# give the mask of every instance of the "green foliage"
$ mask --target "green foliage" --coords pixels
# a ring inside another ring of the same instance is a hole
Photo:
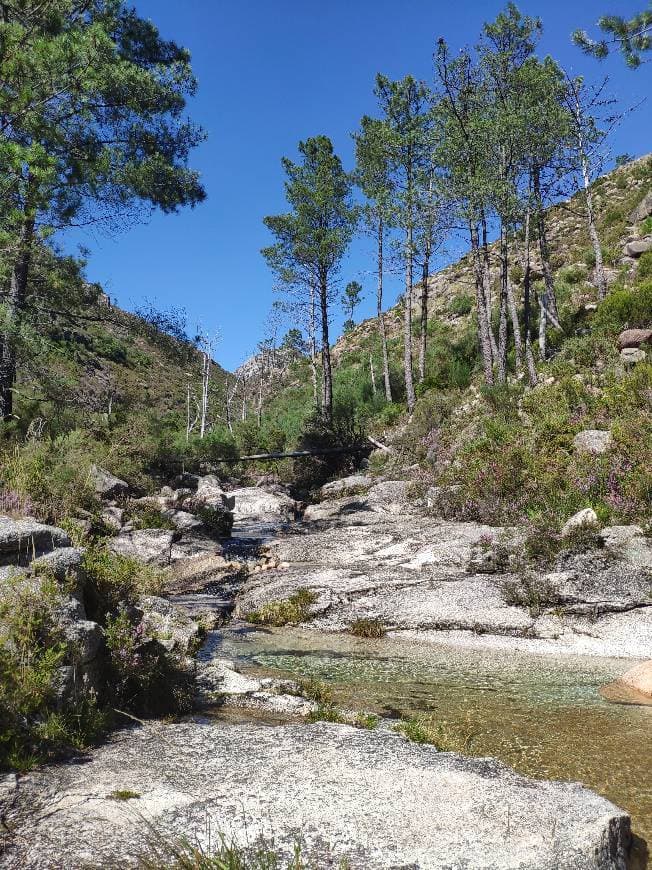
[[[192,844],[186,839],[170,842],[154,831],[148,852],[139,859],[138,867],[142,870],[311,870],[314,866],[312,862],[306,863],[302,858],[302,848],[298,840],[295,844],[292,857],[288,859],[283,858],[273,843],[266,843],[261,837],[256,843],[243,846],[233,841],[229,841],[222,835],[216,837],[217,843],[206,850],[200,846]],[[348,862],[344,859],[338,866],[338,870],[348,870]]]
[[[544,578],[537,576],[524,575],[518,579],[504,581],[502,585],[503,598],[508,605],[526,608],[534,619],[540,616],[544,609],[559,603],[559,597],[555,587]]]
[[[652,279],[652,251],[645,252],[639,259],[637,266],[637,280]],[[650,224],[650,231],[652,234],[652,218],[649,218]],[[652,318],[652,309],[648,311],[649,318]]]
[[[449,304],[448,309],[451,314],[457,317],[465,316],[471,313],[475,303],[474,298],[468,293],[459,293],[452,298]]]
[[[139,793],[132,790],[126,789],[118,789],[120,790],[115,790],[108,795],[109,799],[121,802],[125,802],[131,800],[138,799],[142,796]]]
[[[133,525],[134,529],[163,529],[172,530],[176,528],[172,522],[158,508],[148,505],[131,505],[128,511],[128,519]]]
[[[297,444],[297,450],[322,450],[337,449],[341,447],[355,447],[364,443],[364,439],[362,431],[353,415],[336,407],[332,423],[327,423],[321,415],[316,413],[308,419],[304,430]],[[293,479],[297,492],[307,494],[320,487],[329,480],[346,475],[355,469],[355,465],[361,454],[354,451],[297,458],[293,462]]]
[[[322,721],[339,724],[347,724],[347,719],[343,712],[331,704],[322,704],[308,715],[307,721],[311,723]]]
[[[615,332],[625,328],[648,326],[652,319],[652,281],[635,288],[615,290],[601,302],[595,314],[594,321],[595,326],[608,332]]]
[[[310,677],[309,679],[298,680],[297,685],[299,696],[316,702],[321,705],[327,705],[332,703],[332,690],[328,684]]]
[[[76,663],[75,650],[66,640],[61,627],[59,612],[64,605],[65,595],[51,577],[25,578],[18,575],[5,581],[0,592],[0,769],[28,769],[47,758],[54,757],[69,749],[86,747],[106,726],[106,719],[99,710],[94,696],[79,692],[62,711],[57,703],[57,692],[60,684],[59,667]]]
[[[90,478],[90,468],[93,461],[94,445],[86,432],[76,430],[52,439],[30,440],[21,447],[15,445],[5,449],[0,458],[0,474],[3,485],[33,503],[37,517],[50,522],[56,522],[82,508],[92,511],[98,504]]]
[[[640,231],[642,235],[652,234],[652,216],[648,216],[640,225]],[[642,256],[646,256],[650,252],[646,252],[648,253]],[[640,259],[639,264],[640,266]]]
[[[122,605],[134,604],[142,595],[155,595],[160,593],[165,577],[164,572],[160,569],[145,565],[129,557],[112,553],[104,544],[88,545],[83,558],[83,568],[87,583],[87,605],[91,614],[101,622],[105,614],[114,612]]]
[[[257,624],[279,627],[289,624],[294,624],[308,621],[311,617],[310,609],[315,602],[317,597],[315,592],[306,588],[301,588],[287,599],[264,604],[256,610],[245,614],[245,620]]]
[[[438,751],[453,752],[468,754],[472,748],[476,734],[476,730],[470,716],[466,716],[465,722],[452,725],[443,720],[439,720],[434,717],[422,715],[405,719],[395,727],[396,731],[404,735],[408,739],[416,743],[433,745]]]

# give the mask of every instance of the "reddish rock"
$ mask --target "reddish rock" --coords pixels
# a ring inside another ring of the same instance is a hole
[[[637,348],[642,344],[648,342],[652,342],[652,329],[627,329],[620,334],[617,341],[617,345],[619,350],[627,348]]]

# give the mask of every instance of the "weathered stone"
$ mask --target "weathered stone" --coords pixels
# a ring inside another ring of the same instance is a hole
[[[568,519],[561,530],[562,537],[566,537],[583,526],[597,526],[599,522],[597,515],[592,508],[586,508],[581,510]]]
[[[601,537],[606,549],[628,564],[640,568],[652,570],[652,541],[645,536],[642,528],[635,525],[627,526],[613,526],[604,528],[601,532]]]
[[[42,524],[32,519],[22,519],[16,520],[6,516],[0,516],[0,565],[23,565],[28,563],[35,557],[40,556],[57,548],[70,546],[71,542],[67,533],[60,529],[52,526]]]
[[[630,214],[627,219],[629,224],[636,224],[644,220],[648,216],[652,215],[652,192],[650,190],[639,204]]]
[[[254,487],[235,489],[229,496],[235,501],[232,507],[235,521],[256,517],[277,517],[285,519],[293,517],[296,509],[296,502],[282,491],[271,491]]]
[[[115,531],[120,531],[124,522],[124,509],[114,506],[107,506],[100,512],[100,518],[107,527]]]
[[[97,495],[105,499],[112,499],[126,494],[129,488],[128,484],[123,480],[111,474],[107,471],[99,466],[93,465],[90,471],[90,480]]]
[[[647,661],[633,667],[617,680],[624,685],[629,687],[642,694],[652,697],[652,661]]]
[[[201,530],[203,526],[203,521],[198,517],[193,514],[186,511],[170,509],[163,511],[163,516],[171,522],[177,530],[184,532]]]
[[[193,620],[180,608],[167,599],[155,596],[146,596],[139,599],[138,606],[143,613],[142,621],[147,635],[155,638],[168,652],[178,655],[185,656],[192,655],[198,644],[202,633],[199,624]]]
[[[355,474],[347,477],[326,483],[321,487],[320,494],[322,499],[338,498],[346,495],[359,494],[368,490],[373,484],[373,479],[367,475]]]
[[[427,870],[454,867],[512,870],[625,870],[631,840],[629,815],[577,783],[531,781],[492,759],[465,758],[415,744],[388,730],[367,731],[334,724],[267,726],[218,723],[205,719],[192,722],[148,725],[116,734],[109,744],[96,751],[84,765],[82,779],[77,765],[59,765],[22,776],[18,789],[0,809],[10,834],[4,859],[8,866],[31,870],[61,867],[138,867],[140,857],[151,849],[153,830],[159,847],[183,838],[207,850],[218,834],[245,847],[264,837],[290,862],[298,836],[302,843],[302,859],[312,867],[338,867],[344,862],[354,870],[418,867]],[[140,795],[135,810],[111,799],[112,792],[129,789]]]
[[[62,583],[71,577],[79,579],[82,572],[82,563],[84,551],[80,548],[68,547],[60,547],[40,557],[32,563],[32,567],[39,569],[45,569],[51,571],[57,581]]]
[[[611,431],[597,430],[584,430],[576,435],[573,440],[573,445],[577,451],[598,455],[607,452],[613,443],[613,437]]]
[[[627,329],[620,334],[617,340],[617,346],[620,351],[626,348],[637,348],[642,344],[652,342],[652,329]]]
[[[622,252],[628,257],[637,258],[648,251],[652,250],[652,236],[648,236],[643,238],[634,240],[627,243]]]
[[[172,546],[179,533],[161,529],[144,529],[127,532],[124,531],[116,537],[110,540],[109,547],[114,553],[132,558],[144,563],[159,566],[166,566],[170,564]]]
[[[641,348],[626,348],[620,351],[620,357],[625,365],[634,365],[638,363],[646,361],[646,352]]]
[[[225,493],[218,478],[213,475],[209,475],[200,478],[196,490],[192,499],[193,504],[200,505],[216,509],[222,509],[226,511],[232,511],[234,506],[234,498],[232,494]]]

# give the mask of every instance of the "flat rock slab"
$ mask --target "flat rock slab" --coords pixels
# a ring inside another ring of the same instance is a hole
[[[391,868],[490,870],[625,870],[630,839],[630,817],[609,802],[575,783],[530,781],[491,759],[469,759],[411,743],[390,731],[365,731],[346,726],[326,724],[272,727],[196,721],[186,723],[148,726],[116,736],[84,765],[63,765],[33,773],[20,780],[16,792],[4,799],[4,821],[13,834],[0,866],[10,868],[133,867],[153,846],[184,837],[206,849],[209,835],[218,842],[220,833],[246,847],[262,837],[289,858],[297,840],[303,844],[302,856],[309,866],[336,869],[345,858],[352,870]],[[118,790],[131,790],[141,797],[123,803],[108,797]]]

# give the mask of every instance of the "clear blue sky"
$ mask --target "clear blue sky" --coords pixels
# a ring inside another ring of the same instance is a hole
[[[152,19],[164,34],[190,49],[200,91],[189,107],[192,117],[206,128],[209,140],[195,153],[193,163],[201,172],[209,196],[205,204],[174,216],[156,215],[150,222],[115,237],[88,235],[68,237],[67,246],[80,242],[92,249],[87,273],[124,307],[136,307],[147,297],[166,309],[173,304],[187,308],[189,327],[222,334],[216,357],[231,370],[254,350],[261,335],[261,325],[275,298],[272,277],[258,251],[270,241],[261,218],[285,210],[281,156],[295,156],[297,141],[319,133],[330,136],[347,169],[353,165],[352,133],[364,113],[374,114],[373,79],[378,70],[396,79],[408,73],[431,81],[432,51],[438,36],[444,36],[453,49],[475,42],[483,22],[494,17],[504,4],[495,0],[329,0],[184,0],[134,0],[141,15]],[[589,28],[603,11],[630,15],[644,4],[643,0],[528,0],[519,4],[522,11],[543,17],[542,53],[550,53],[573,72],[597,79],[609,73],[611,91],[629,105],[652,92],[652,62],[637,71],[627,70],[618,56],[600,64],[570,45],[570,32],[577,27]],[[638,155],[652,151],[652,108],[649,102],[624,122],[614,137],[614,152]],[[368,316],[372,310],[373,284],[370,242],[360,241],[353,246],[342,278],[362,280],[367,298],[358,316]],[[387,302],[393,304],[399,291],[399,284],[388,287]],[[335,333],[343,318],[335,316]]]

